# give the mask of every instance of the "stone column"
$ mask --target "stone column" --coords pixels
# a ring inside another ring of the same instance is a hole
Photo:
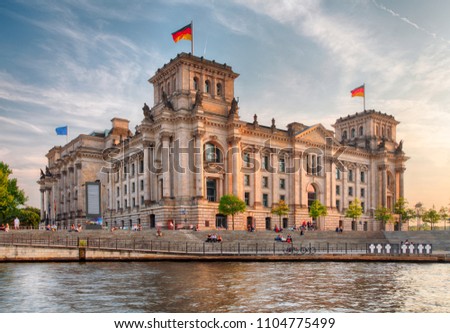
[[[154,167],[153,165],[150,165],[150,158],[152,158],[153,148],[151,143],[147,141],[143,141],[143,147],[144,153],[143,151],[144,175],[144,203],[146,206],[150,205],[151,197],[151,183],[150,176],[151,178],[151,173]]]
[[[280,173],[278,162],[279,162],[279,158],[277,154],[275,153],[270,155],[272,155],[272,157],[271,161],[273,167],[272,168],[272,205],[279,202],[279,189],[280,185],[279,178],[280,180],[279,171]],[[285,183],[285,186],[287,186],[287,183],[285,178],[286,185]],[[285,163],[287,162],[285,158]]]
[[[405,198],[404,197],[404,173],[406,169],[407,168],[402,167],[395,170],[398,172],[399,180],[399,190],[398,188],[399,193],[399,197]]]
[[[230,139],[232,159],[232,194],[239,197],[239,182],[241,179],[241,171],[240,173],[241,165],[241,158],[240,154],[239,143],[241,139],[240,137],[234,137]]]
[[[163,187],[162,199],[170,198],[171,192],[171,187],[170,153],[170,140],[171,134],[167,132],[162,132],[160,135],[160,139],[162,143],[162,165]]]
[[[41,221],[43,221],[45,216],[45,189],[43,188],[40,189],[41,197],[41,206],[40,215]]]
[[[262,167],[261,162],[261,147],[255,145],[254,150],[254,159],[255,163],[254,168],[254,192],[254,209],[261,207],[262,199],[262,194],[261,181],[262,183],[261,175],[261,171]]]
[[[381,173],[381,181],[382,179],[380,192],[381,194],[381,203],[382,207],[387,207],[387,166],[385,165],[381,165],[379,166],[379,170]]]
[[[307,177],[307,173],[308,165],[309,161],[308,154],[302,153],[300,173],[300,186],[297,190],[300,194],[300,204],[302,208],[307,208],[308,206],[308,201],[307,184],[308,180]]]
[[[192,169],[194,173],[194,178],[195,196],[198,198],[205,198],[204,186],[205,182],[204,181],[204,168],[203,163],[204,165],[203,156],[204,155],[203,148],[203,143],[202,141],[205,131],[200,129],[198,129],[193,133],[194,143],[193,165]]]

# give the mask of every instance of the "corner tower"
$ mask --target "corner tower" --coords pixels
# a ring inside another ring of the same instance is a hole
[[[157,71],[154,76],[149,79],[154,88],[154,103],[152,113],[158,114],[165,106],[174,111],[191,111],[199,106],[208,111],[219,115],[228,116],[231,104],[234,98],[234,80],[240,75],[233,72],[231,67],[225,64],[221,64],[191,54],[181,53]]]

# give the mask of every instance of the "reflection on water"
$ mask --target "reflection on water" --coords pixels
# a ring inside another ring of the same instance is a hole
[[[450,280],[450,265],[440,264],[356,263],[323,262],[287,263],[221,263],[120,262],[114,263],[58,263],[0,264],[0,312],[450,312],[450,294],[448,287]]]

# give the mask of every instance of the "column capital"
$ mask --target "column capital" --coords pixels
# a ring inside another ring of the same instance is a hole
[[[162,141],[166,141],[170,139],[173,135],[174,134],[168,131],[162,131],[162,133],[161,131],[159,135],[161,140]]]
[[[197,129],[192,132],[192,136],[196,139],[202,139],[206,132],[204,129]]]

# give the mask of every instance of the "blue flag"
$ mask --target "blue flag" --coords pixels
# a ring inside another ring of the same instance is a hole
[[[56,134],[59,135],[66,135],[67,137],[68,131],[68,127],[66,126],[62,127],[59,127],[54,130],[56,130]]]

